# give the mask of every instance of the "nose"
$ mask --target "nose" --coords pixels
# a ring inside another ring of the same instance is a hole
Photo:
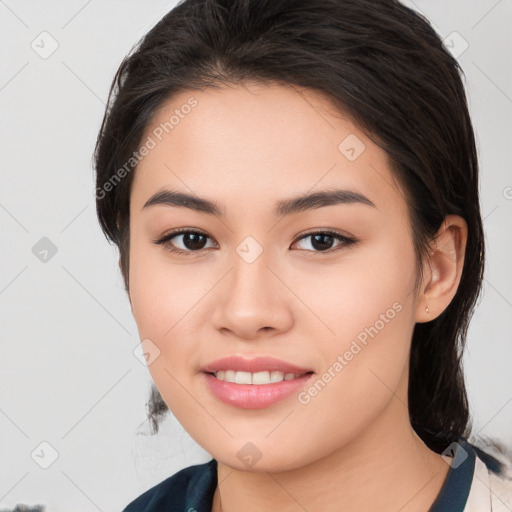
[[[286,272],[279,270],[279,265],[270,264],[264,253],[253,261],[247,260],[237,254],[233,259],[233,266],[217,286],[214,310],[212,320],[214,327],[225,334],[229,334],[238,339],[252,340],[273,335],[290,329],[293,323],[293,312],[292,303],[295,299],[293,294],[285,284],[287,280]]]

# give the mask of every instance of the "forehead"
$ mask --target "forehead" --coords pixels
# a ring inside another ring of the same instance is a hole
[[[371,198],[378,208],[397,207],[397,200],[404,202],[392,173],[386,153],[373,143],[356,124],[334,106],[326,96],[318,92],[302,88],[253,83],[226,87],[183,91],[166,101],[155,113],[143,138],[152,147],[139,163],[134,176],[131,201],[135,210],[140,211],[147,199],[157,191],[166,187],[217,199],[222,198],[222,203],[234,202],[239,206],[243,205],[249,214],[265,207],[266,198],[274,204],[275,200],[335,187],[354,190]]]

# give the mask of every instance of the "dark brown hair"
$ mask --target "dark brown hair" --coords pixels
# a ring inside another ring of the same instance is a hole
[[[484,238],[479,205],[478,168],[475,140],[459,66],[425,18],[395,0],[186,0],[179,3],[152,28],[123,61],[114,78],[95,151],[97,214],[105,236],[120,248],[120,267],[129,293],[129,205],[131,185],[137,162],[132,158],[156,109],[178,92],[250,81],[305,87],[324,94],[388,154],[396,178],[403,189],[409,206],[413,240],[419,267],[433,237],[447,214],[458,214],[467,221],[468,239],[461,281],[455,296],[444,312],[433,321],[415,325],[410,356],[409,399],[410,420],[414,429],[429,447],[439,452],[455,439],[469,436],[470,420],[462,366],[462,356],[468,325],[481,288],[484,262]],[[165,408],[159,392],[149,406],[159,416]]]

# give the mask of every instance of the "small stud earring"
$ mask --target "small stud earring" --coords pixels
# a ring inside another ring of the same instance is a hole
[[[429,310],[428,305],[425,309],[425,312],[428,313],[429,313]]]

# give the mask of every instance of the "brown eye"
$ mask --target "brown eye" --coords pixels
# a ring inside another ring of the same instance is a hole
[[[206,242],[209,236],[202,232],[194,230],[178,230],[168,234],[161,239],[155,242],[156,244],[161,245],[172,252],[180,254],[188,254],[199,251],[205,248]],[[177,242],[173,242],[176,238]]]
[[[318,232],[310,233],[299,238],[298,242],[309,239],[311,240],[310,246],[313,252],[328,252],[330,253],[342,248],[355,244],[356,240],[332,231],[322,231]],[[332,246],[336,240],[340,243],[332,250]],[[311,250],[310,248],[305,250]]]

